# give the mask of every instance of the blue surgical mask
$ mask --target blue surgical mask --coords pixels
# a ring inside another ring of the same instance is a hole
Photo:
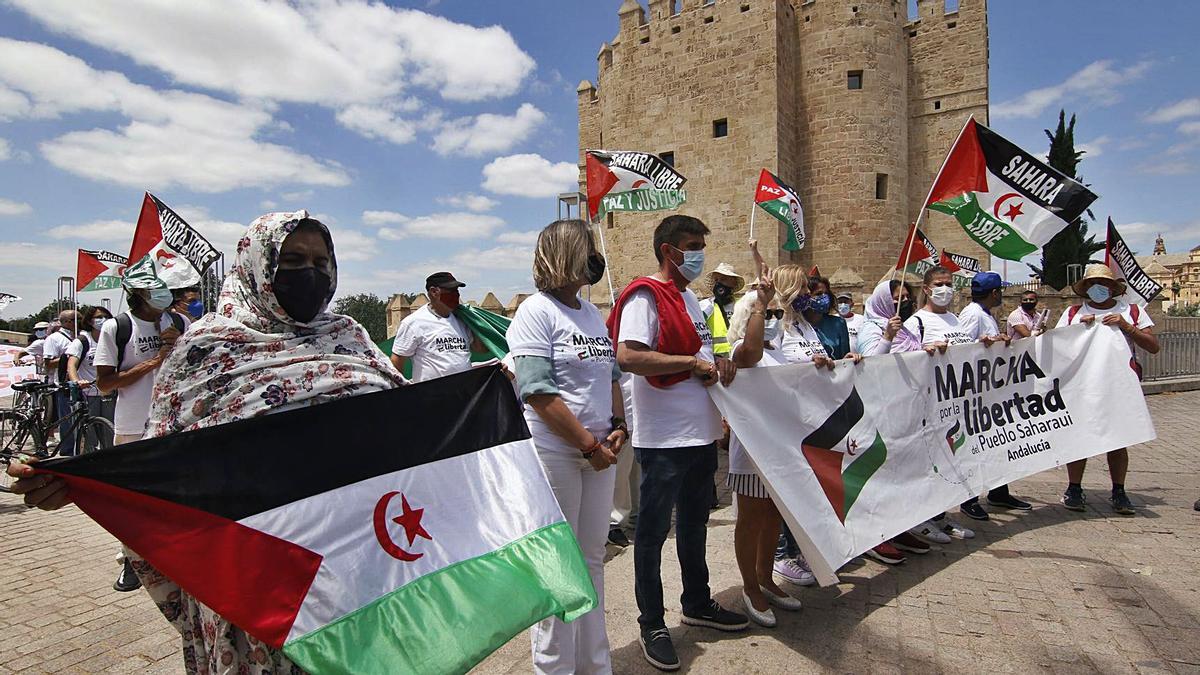
[[[198,299],[196,299],[189,302],[187,309],[188,314],[193,318],[198,319],[204,314],[204,307],[202,301]]]
[[[92,322],[94,330],[100,330],[107,319],[101,316],[99,317],[95,317]]]
[[[1090,300],[1096,303],[1103,303],[1107,301],[1111,298],[1111,291],[1107,286],[1097,283],[1093,283],[1087,290],[1087,294]]]
[[[157,311],[164,311],[173,304],[173,296],[170,290],[163,288],[151,289],[147,301],[148,305]]]
[[[705,254],[703,250],[693,251],[683,251],[677,248],[683,255],[683,262],[676,265],[682,276],[690,282],[700,277],[703,272]]]
[[[809,309],[818,313],[819,314],[826,314],[830,307],[830,300],[828,296],[824,294],[812,297]]]
[[[796,297],[791,303],[791,307],[795,313],[801,313],[809,309],[811,305],[812,299],[812,295],[804,295]]]
[[[838,313],[843,316],[848,316],[851,312],[851,305],[847,303],[839,303],[837,306]]]
[[[35,333],[35,337],[39,339],[41,339],[45,338],[47,334],[45,330],[36,330]]]

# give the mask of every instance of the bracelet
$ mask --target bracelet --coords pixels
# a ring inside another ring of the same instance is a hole
[[[753,316],[757,315],[762,316],[765,314],[762,310],[754,310],[749,313],[749,316]]]
[[[586,450],[581,450],[581,453],[584,459],[590,460],[595,453],[599,450],[602,445],[602,441],[596,439],[595,443]]]

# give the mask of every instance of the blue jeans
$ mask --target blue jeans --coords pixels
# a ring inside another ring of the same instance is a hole
[[[55,395],[56,405],[56,413],[62,421],[59,424],[59,437],[61,441],[61,456],[75,456],[75,430],[71,428],[70,422],[67,418],[73,409],[69,391],[56,391]]]
[[[634,551],[636,601],[640,610],[639,623],[645,630],[665,627],[663,592],[661,577],[661,552],[670,530],[672,508],[675,512],[676,542],[683,586],[681,602],[684,615],[697,615],[708,609],[711,599],[708,568],[705,560],[707,528],[712,486],[717,465],[716,443],[702,446],[663,449],[635,448],[636,457],[641,467],[640,500]]]

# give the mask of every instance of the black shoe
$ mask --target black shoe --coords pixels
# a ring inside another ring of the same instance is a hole
[[[990,496],[987,499],[987,503],[992,506],[1023,511],[1029,511],[1033,508],[1031,504],[1015,497],[1010,494],[1002,497],[994,498]]]
[[[985,521],[990,519],[989,515],[977,501],[971,501],[960,506],[960,511],[968,517],[976,520]]]
[[[606,540],[611,544],[624,548],[630,546],[632,542],[629,539],[625,532],[619,527],[611,527]]]
[[[1123,489],[1119,490],[1113,490],[1110,498],[1110,502],[1115,512],[1122,515],[1134,515],[1136,512],[1131,502]]]
[[[133,591],[141,587],[141,581],[136,575],[130,562],[126,560],[123,565],[122,571],[113,585],[113,589],[120,592],[128,592]]]
[[[745,615],[724,609],[721,605],[714,600],[710,600],[710,606],[703,611],[694,615],[683,614],[682,623],[689,625],[707,627],[729,632],[741,631],[748,627],[749,621]]]
[[[1082,490],[1068,487],[1061,500],[1061,502],[1065,508],[1075,511],[1085,511],[1085,497]]]
[[[665,627],[654,629],[641,629],[640,641],[644,657],[654,667],[664,671],[674,671],[680,669],[680,663],[672,642],[669,631]]]

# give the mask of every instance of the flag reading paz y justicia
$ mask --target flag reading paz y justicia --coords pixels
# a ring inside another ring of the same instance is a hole
[[[571,621],[596,606],[596,595],[580,550],[546,479],[509,381],[493,366],[403,387],[120,446],[109,451],[41,463],[38,467],[65,480],[76,505],[195,598],[247,632],[284,653],[310,673],[464,672],[525,628],[550,615]]]
[[[783,250],[794,251],[802,250],[806,242],[806,238],[802,205],[798,193],[792,188],[766,169],[762,169],[755,195],[755,203],[788,227],[788,240],[782,245]]]
[[[971,118],[960,133],[932,187],[925,207],[953,216],[970,236],[993,255],[1010,260],[1018,260],[1042,247],[1056,234],[1080,216],[1097,197],[1082,184],[1066,176]]]
[[[674,209],[686,201],[686,193],[683,189],[686,178],[660,157],[651,153],[636,151],[621,151],[587,150],[586,155],[586,184],[589,215],[594,220],[599,214],[611,211],[652,211]]]
[[[120,287],[121,277],[127,263],[127,258],[111,252],[101,250],[93,251],[78,249],[77,260],[76,291],[81,292],[116,289]]]

